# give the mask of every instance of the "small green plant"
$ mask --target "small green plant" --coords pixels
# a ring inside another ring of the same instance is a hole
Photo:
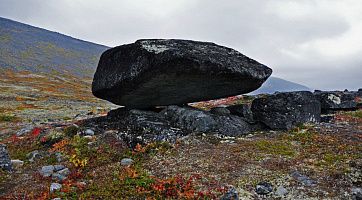
[[[4,115],[0,115],[0,122],[14,122],[19,120],[16,116]]]
[[[362,109],[360,110],[349,112],[347,112],[348,115],[353,117],[356,118],[362,118]]]
[[[71,138],[77,134],[79,129],[79,128],[73,125],[71,126],[69,126],[64,129],[64,131],[63,131],[66,136]]]

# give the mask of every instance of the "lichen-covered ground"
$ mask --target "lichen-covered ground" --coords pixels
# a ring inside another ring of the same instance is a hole
[[[240,138],[227,138],[216,135],[200,134],[196,133],[182,138],[174,144],[162,143],[153,143],[146,145],[138,145],[131,150],[126,144],[118,138],[116,130],[91,130],[83,125],[82,119],[103,115],[114,106],[93,98],[89,91],[89,82],[83,82],[73,77],[56,78],[56,74],[49,76],[28,73],[18,74],[8,71],[0,74],[0,142],[7,145],[11,158],[22,160],[23,164],[14,165],[14,172],[0,171],[0,199],[51,199],[57,197],[64,199],[218,199],[237,190],[240,199],[353,199],[352,192],[362,187],[362,111],[342,112],[335,115],[331,123],[309,124],[301,125],[290,131],[278,132],[271,131],[254,133]],[[71,171],[65,180],[49,177],[43,177],[40,173],[41,168],[48,165],[63,165]],[[271,192],[264,195],[256,193],[256,188],[260,185],[270,185]],[[50,192],[50,183],[59,183],[63,186],[60,191]],[[132,165],[120,165],[122,158],[129,158],[133,160]],[[31,159],[29,153],[38,150],[39,157]],[[201,104],[207,108],[210,104]]]

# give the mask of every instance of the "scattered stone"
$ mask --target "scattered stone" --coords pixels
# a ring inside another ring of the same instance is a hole
[[[261,195],[265,195],[271,193],[273,190],[273,188],[271,184],[266,182],[261,182],[256,185],[256,189],[255,190],[257,194]]]
[[[291,176],[297,180],[299,182],[306,186],[315,186],[317,182],[304,175],[300,174],[300,173],[296,171],[292,173]]]
[[[218,115],[230,115],[230,111],[226,108],[224,107],[214,107],[216,108],[213,108],[209,111],[213,114]]]
[[[67,179],[68,175],[70,174],[70,170],[68,168],[64,168],[66,169],[63,169],[57,172],[52,174],[52,178],[55,180],[62,181],[66,179]]]
[[[238,193],[235,188],[231,188],[227,193],[222,196],[220,200],[239,200],[239,197]]]
[[[66,168],[64,165],[54,165],[54,171],[58,171],[62,170]]]
[[[351,193],[352,191],[352,199],[355,200],[362,200],[362,188],[352,188]]]
[[[10,157],[7,150],[7,146],[3,144],[0,144],[0,169],[7,170],[5,171],[10,171],[12,170],[12,166],[11,162]]]
[[[56,151],[55,155],[58,162],[62,162],[64,160],[64,156],[61,154],[63,153],[57,152]]]
[[[24,128],[23,128],[16,133],[16,136],[19,137],[24,135],[28,133],[32,130],[33,130],[34,127],[33,126],[29,126]]]
[[[213,43],[171,39],[169,40],[154,39],[152,40],[139,40],[132,44],[123,45],[108,50],[103,53],[100,59],[92,84],[92,92],[96,97],[107,100],[115,104],[121,105],[134,108],[150,108],[155,106],[176,105],[182,105],[187,103],[233,96],[250,92],[255,90],[260,87],[265,80],[271,75],[272,70],[256,61],[245,56],[233,49],[217,45]]]
[[[282,186],[281,186],[277,187],[277,188],[275,192],[276,195],[280,197],[285,196],[288,192],[288,190]]]
[[[254,120],[264,123],[265,125],[274,130],[286,130],[290,129],[294,126],[301,123],[314,122],[320,122],[321,108],[320,103],[314,96],[311,92],[305,91],[299,92],[293,92],[277,93],[272,95],[268,95],[255,99],[252,103],[252,109]]]
[[[27,157],[30,162],[34,162],[35,160],[40,159],[43,157],[39,151],[37,150],[35,150],[27,154]]]
[[[17,159],[15,160],[11,160],[12,167],[13,167],[17,169],[18,169],[24,165],[24,161],[22,161]]]
[[[50,193],[57,192],[55,191],[60,191],[62,187],[62,185],[58,183],[51,183],[50,188]]]
[[[57,171],[57,173],[63,175],[63,176],[67,176],[71,173],[70,172],[69,168],[65,168],[59,171]]]
[[[129,166],[133,164],[131,163],[135,162],[131,159],[129,158],[123,158],[121,161],[121,165],[124,166]]]
[[[168,107],[161,112],[161,113],[165,115],[167,119],[171,121],[174,126],[191,132],[216,133],[228,136],[238,136],[246,134],[250,132],[252,128],[250,126],[247,122],[243,121],[240,117],[231,115],[226,116],[222,115],[215,115],[209,112],[204,111],[197,109],[189,107],[168,106]]]
[[[53,165],[49,165],[47,166],[43,166],[40,171],[40,174],[44,177],[49,177],[53,174],[54,170],[54,166]]]
[[[85,135],[89,136],[93,136],[95,133],[92,129],[89,129],[85,130],[84,134],[85,132]]]

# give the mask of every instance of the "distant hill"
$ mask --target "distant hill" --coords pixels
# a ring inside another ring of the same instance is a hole
[[[95,71],[100,55],[104,51],[109,48],[105,46],[77,39],[58,33],[35,27],[0,17],[0,68],[9,68],[15,70],[28,70],[34,72],[50,72],[54,70],[57,72],[65,72],[77,76],[92,76]]]
[[[311,89],[303,85],[299,84],[289,81],[280,78],[274,77],[270,77],[259,89],[251,93],[252,94],[261,94],[266,93],[271,94],[277,92],[300,91],[310,91]]]

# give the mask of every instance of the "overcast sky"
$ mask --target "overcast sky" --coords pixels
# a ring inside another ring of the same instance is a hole
[[[0,0],[0,16],[65,34],[78,38],[110,46],[115,46],[127,43],[131,43],[140,38],[176,38],[209,41],[234,48],[244,54],[272,68],[274,76],[303,84],[311,88],[328,89],[353,89],[362,88],[362,0],[208,0]]]

